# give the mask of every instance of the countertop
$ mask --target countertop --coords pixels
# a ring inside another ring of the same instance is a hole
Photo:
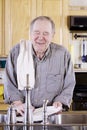
[[[7,111],[7,110],[9,106],[9,104],[4,103],[4,100],[0,100],[0,112],[3,111]]]

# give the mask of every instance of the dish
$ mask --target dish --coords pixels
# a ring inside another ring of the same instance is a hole
[[[39,108],[35,109],[35,110],[33,114],[33,121],[36,122],[44,120],[43,119],[43,107]],[[48,116],[59,112],[63,109],[60,107],[56,108],[53,106],[47,106],[47,114]],[[16,118],[18,119],[15,119],[19,122],[23,122],[24,118],[25,117],[20,117],[22,116]]]

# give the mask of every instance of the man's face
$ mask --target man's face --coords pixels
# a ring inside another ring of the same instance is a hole
[[[40,53],[44,53],[47,49],[49,45],[50,44],[54,34],[52,30],[52,27],[50,22],[46,20],[37,20],[34,24],[30,34],[31,35],[31,39],[33,46],[34,49],[36,53],[39,52]]]

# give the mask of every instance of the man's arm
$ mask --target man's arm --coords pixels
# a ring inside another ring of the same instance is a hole
[[[64,68],[62,69],[66,69],[63,71],[65,71],[63,85],[62,90],[60,94],[60,95],[57,96],[54,100],[54,102],[59,102],[63,105],[61,106],[67,106],[69,109],[72,100],[73,92],[75,85],[75,76],[73,68],[73,65],[71,59],[70,54],[66,52],[65,56],[64,60],[65,58],[64,64]]]
[[[16,65],[17,67],[16,63],[17,65],[17,58],[19,51],[19,47],[17,44],[11,51],[7,59],[5,68],[4,83],[4,94],[5,102],[8,103],[12,103],[14,101],[18,101],[19,100],[23,102],[23,96],[19,90],[18,91],[17,80],[16,68],[17,70]]]

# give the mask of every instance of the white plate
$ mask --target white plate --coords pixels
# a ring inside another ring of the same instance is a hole
[[[33,121],[36,122],[44,120],[43,119],[43,108],[41,107],[42,108],[35,109],[34,113],[33,114]],[[56,108],[53,106],[47,106],[47,114],[48,116],[59,112],[63,109],[60,107]],[[23,122],[24,117],[17,117],[17,121],[22,122]]]

